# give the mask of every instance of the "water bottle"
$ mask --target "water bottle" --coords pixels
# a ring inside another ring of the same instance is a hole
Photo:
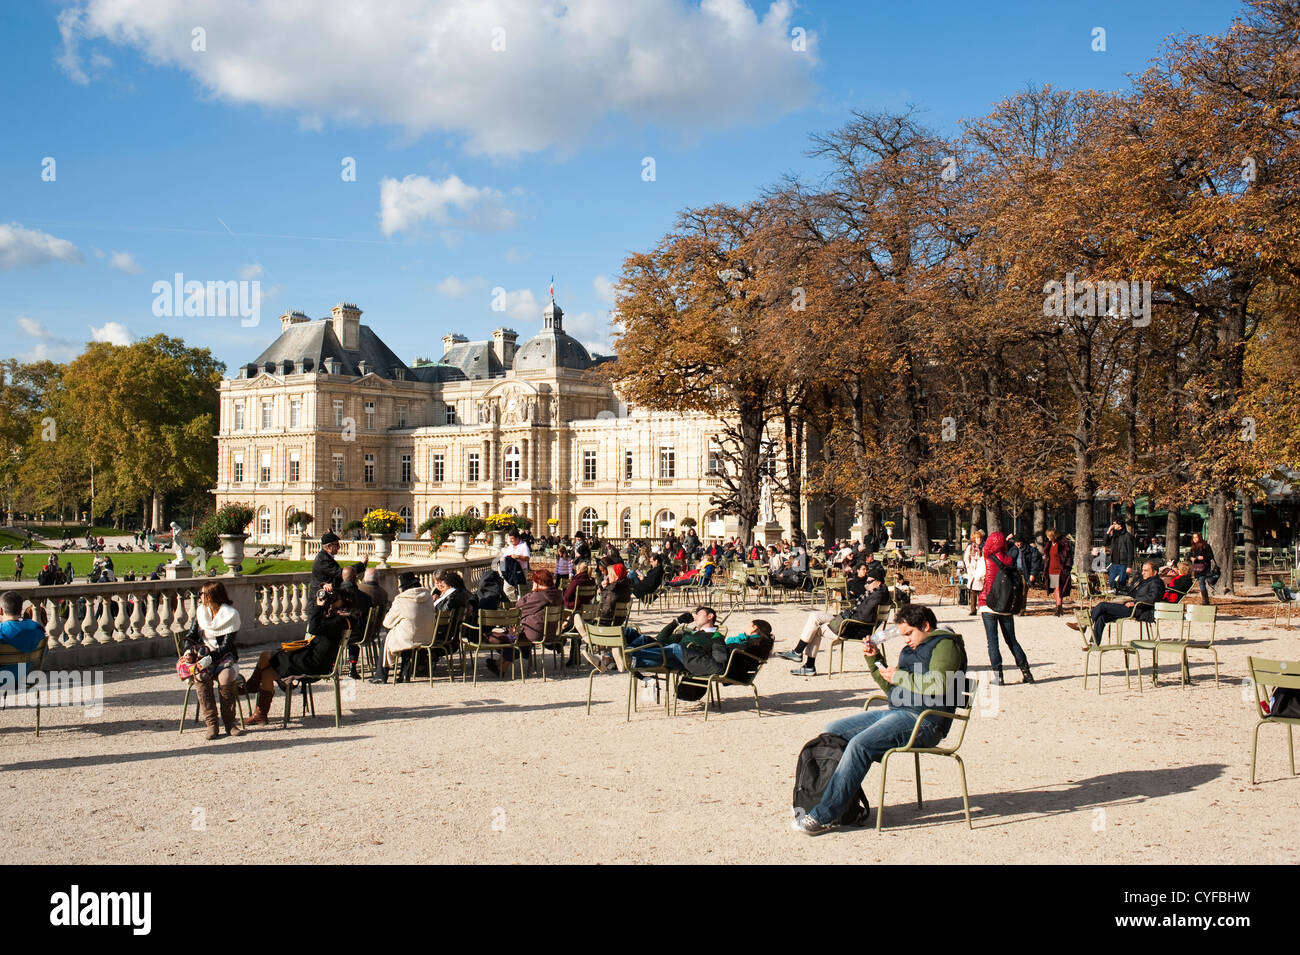
[[[879,647],[883,645],[888,641],[898,637],[900,632],[897,626],[893,624],[888,624],[872,637],[872,643]]]

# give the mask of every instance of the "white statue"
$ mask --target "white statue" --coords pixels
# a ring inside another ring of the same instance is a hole
[[[768,475],[764,473],[760,489],[760,523],[771,524],[776,522],[771,481]]]
[[[189,564],[194,572],[206,575],[207,571],[206,561],[207,557],[205,549],[197,547],[191,548],[183,543],[181,527],[174,520],[171,525],[173,548],[176,554],[175,559],[171,562],[171,566],[183,566]],[[186,559],[188,554],[194,558],[192,563]]]
[[[178,522],[171,522],[172,540],[173,549],[175,553],[175,559],[171,562],[175,567],[189,563],[185,558],[186,548],[181,536],[182,532]]]

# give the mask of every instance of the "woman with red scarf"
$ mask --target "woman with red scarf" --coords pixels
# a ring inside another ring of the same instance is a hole
[[[1004,568],[1017,574],[1013,559],[1006,553],[1006,538],[1002,532],[992,532],[986,539],[983,552],[985,563],[984,585],[977,599],[985,629],[990,661],[993,671],[990,683],[997,685],[1003,685],[1002,662],[998,639],[999,630],[1022,674],[1024,683],[1031,684],[1035,682],[1025,654],[1015,636],[1014,619],[1013,614],[996,612],[987,606],[987,599],[1000,569]]]

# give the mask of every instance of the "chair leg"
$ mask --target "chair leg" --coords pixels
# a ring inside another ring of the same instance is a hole
[[[341,724],[341,699],[340,680],[336,673],[334,680],[335,724],[337,730]]]
[[[188,707],[189,698],[193,689],[192,682],[187,681],[185,698],[183,703],[179,729],[178,732],[183,733],[184,726]]]
[[[919,809],[923,806],[922,797],[922,787],[920,770],[919,753],[914,753],[915,772],[917,795],[917,804]]]
[[[880,764],[881,774],[878,805],[877,806],[877,819],[876,828],[878,833],[882,830],[883,822],[883,809],[885,802],[885,792],[887,773],[887,766],[888,760],[893,751],[889,749],[883,756]]]
[[[968,798],[966,775],[964,769],[964,763],[959,754],[953,754],[953,758],[957,761],[959,767],[963,793],[963,803],[968,829],[973,829],[970,813]]]
[[[1294,747],[1293,734],[1292,732],[1293,728],[1289,723],[1287,727],[1291,774],[1296,776]],[[38,699],[38,728],[39,726],[39,697]]]
[[[1265,724],[1261,721],[1256,723],[1253,735],[1251,769],[1251,779],[1252,785],[1256,785],[1256,766],[1259,728]]]
[[[755,685],[751,683],[751,688],[753,691],[755,699],[756,712],[759,718],[762,716],[759,704],[759,697],[757,689]]]
[[[594,667],[589,674],[588,681],[588,687],[587,708],[586,712],[589,716],[591,711],[592,691],[592,684],[595,673]]]
[[[629,667],[628,674],[628,692],[627,715],[627,721],[630,722],[632,711],[635,705],[635,690],[634,690],[636,679],[634,670]]]

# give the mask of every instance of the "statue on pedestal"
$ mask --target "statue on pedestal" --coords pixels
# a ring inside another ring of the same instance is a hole
[[[759,523],[771,524],[776,522],[775,516],[772,487],[769,475],[764,473],[760,489]]]

